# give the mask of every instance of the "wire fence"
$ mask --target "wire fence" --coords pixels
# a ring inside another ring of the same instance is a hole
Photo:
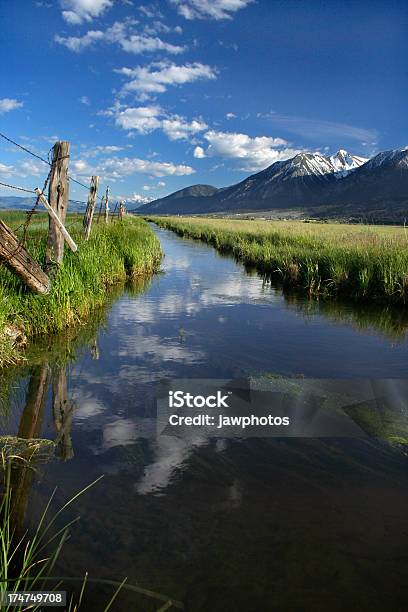
[[[17,142],[8,136],[1,132],[0,133],[0,138],[1,138],[33,157],[39,160],[45,164],[51,167],[52,163],[49,158],[51,153],[52,149],[48,152],[48,159],[46,159],[40,155],[35,153],[26,147]],[[89,187],[70,174],[68,174],[68,180],[89,191]],[[29,193],[36,193],[32,190],[28,190],[24,188],[15,186],[5,183],[0,182],[0,185],[16,190]],[[54,160],[54,163],[59,161],[70,156],[66,156]],[[97,195],[97,199],[102,200],[101,196]]]

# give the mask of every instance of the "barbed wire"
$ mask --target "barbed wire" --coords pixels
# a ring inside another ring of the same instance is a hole
[[[0,137],[19,148],[30,155],[38,159],[44,163],[50,166],[54,163],[70,157],[69,155],[64,156],[56,159],[50,162],[50,155],[52,148],[48,151],[48,160],[47,160],[33,152],[27,148],[0,132]],[[78,180],[69,174],[68,175],[68,179],[73,182],[85,189],[89,192],[89,187]],[[100,201],[102,198],[98,194],[97,197]]]
[[[50,165],[50,162],[38,155],[31,151],[27,148],[13,140],[4,134],[0,132],[0,137],[1,137],[10,143],[16,146],[30,155],[40,160],[44,163]]]
[[[1,182],[0,181],[0,185],[8,188],[24,192],[31,193],[35,194],[35,191],[20,187],[5,183]]]

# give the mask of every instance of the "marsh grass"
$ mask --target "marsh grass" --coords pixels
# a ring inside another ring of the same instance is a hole
[[[335,296],[345,296],[358,300],[373,300],[405,304],[408,300],[408,240],[404,228],[337,224],[309,224],[293,221],[254,221],[169,217],[152,217],[150,220],[181,235],[203,240],[223,252],[231,254],[248,266],[255,267],[264,274],[280,279],[285,287],[296,287],[312,295]]]
[[[128,279],[151,274],[158,268],[161,257],[160,243],[147,224],[142,220],[129,217],[120,222],[94,224],[92,236],[88,243],[82,239],[81,217],[77,214],[67,217],[67,227],[78,245],[78,251],[74,254],[66,247],[63,263],[49,295],[41,296],[31,293],[19,279],[4,266],[0,266],[0,367],[13,363],[21,356],[18,347],[4,332],[5,328],[10,325],[19,330],[28,338],[41,334],[57,333],[67,327],[76,325],[87,319],[94,310],[103,305],[109,292],[109,288]],[[27,247],[31,254],[42,266],[45,262],[45,252],[48,221],[44,214],[35,215],[29,229]],[[22,233],[21,225],[24,221],[24,213],[2,213],[1,218],[18,234]]]
[[[10,437],[6,440],[1,440],[2,447],[0,461],[0,471],[3,477],[0,508],[0,594],[36,591],[66,590],[63,578],[53,577],[52,572],[69,535],[70,529],[79,519],[72,520],[61,527],[56,526],[61,515],[82,495],[94,486],[101,478],[93,482],[71,498],[53,515],[49,514],[54,495],[48,501],[32,533],[26,531],[22,532],[16,525],[16,505],[18,501],[17,487],[14,472],[23,473],[30,470],[34,471],[39,462],[46,461],[50,440],[24,440]],[[87,573],[81,581],[77,602],[73,593],[68,599],[66,610],[72,612],[82,609],[82,603],[88,578]],[[42,610],[41,604],[24,605],[2,606],[3,610]],[[116,584],[115,592],[103,610],[107,612],[111,607],[125,581]]]

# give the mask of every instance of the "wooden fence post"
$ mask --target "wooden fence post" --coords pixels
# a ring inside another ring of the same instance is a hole
[[[108,224],[109,220],[109,187],[106,188],[105,203],[105,223]]]
[[[90,190],[88,198],[87,208],[85,214],[83,224],[85,237],[87,241],[90,236],[94,212],[96,204],[96,200],[100,176],[92,176],[91,181]]]
[[[64,225],[68,206],[69,191],[68,172],[68,162],[70,151],[70,143],[65,141],[60,141],[55,143],[53,150],[53,156],[51,168],[49,187],[49,204]],[[61,231],[54,218],[49,216],[49,228],[46,255],[46,270],[56,272],[56,268],[62,263],[64,250],[64,240]]]
[[[17,274],[30,289],[36,293],[43,294],[49,293],[51,287],[51,283],[49,278],[20,242],[18,238],[4,222],[0,221],[0,259],[11,269]]]
[[[45,197],[39,188],[35,188],[35,192],[40,200],[48,212],[49,218],[53,220],[60,232],[63,240],[66,240],[72,251],[75,252],[77,251],[77,246],[66,229],[63,223],[60,219],[58,215],[53,209],[50,205]]]
[[[97,223],[99,224],[100,219],[102,214],[102,210],[104,205],[105,200],[105,196],[102,196],[101,200],[98,214]]]

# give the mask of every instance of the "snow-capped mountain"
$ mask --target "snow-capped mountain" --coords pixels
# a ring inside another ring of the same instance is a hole
[[[368,161],[368,159],[361,157],[352,155],[345,150],[341,148],[336,154],[328,158],[330,162],[333,167],[335,172],[341,173],[343,177],[345,173],[359,167]]]
[[[194,213],[306,209],[310,211],[323,206],[332,210],[344,211],[349,210],[404,210],[408,217],[408,148],[381,152],[370,160],[353,155],[342,149],[332,156],[325,156],[318,153],[301,153],[288,160],[280,161],[232,186],[214,190],[208,196],[199,192],[199,197],[193,197],[185,190],[153,202],[139,209],[145,214],[152,213],[158,214],[169,213],[185,214]],[[182,198],[177,195],[183,192]]]

